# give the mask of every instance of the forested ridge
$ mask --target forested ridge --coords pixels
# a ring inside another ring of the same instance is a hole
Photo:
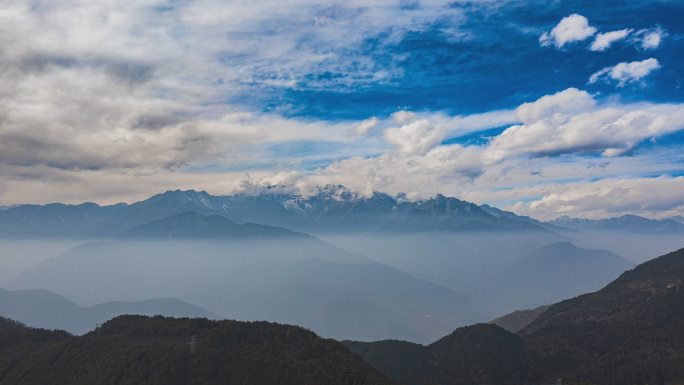
[[[102,384],[120,385],[129,384],[169,385],[196,384],[288,384],[296,385],[341,384],[359,384],[388,385],[392,384],[338,342],[321,338],[302,328],[263,322],[214,321],[199,319],[134,316],[120,316],[106,323],[98,329],[80,337],[74,337],[62,332],[28,328],[10,320],[3,319],[0,328],[0,384],[14,385],[49,384],[89,385]],[[196,344],[191,344],[193,336]]]

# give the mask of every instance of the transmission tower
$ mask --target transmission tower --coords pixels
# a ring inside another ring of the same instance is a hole
[[[197,341],[197,337],[196,335],[192,335],[190,338],[190,342],[186,343],[190,346],[190,352],[194,354],[195,352],[196,354],[196,347],[199,342]]]

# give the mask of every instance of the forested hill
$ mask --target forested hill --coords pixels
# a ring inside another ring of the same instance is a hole
[[[552,305],[516,335],[494,325],[477,325],[458,329],[453,333],[428,346],[396,341],[382,341],[369,343],[345,342],[347,346],[376,368],[390,377],[411,385],[421,385],[426,380],[445,385],[510,383],[549,384],[562,377],[564,384],[638,385],[684,384],[684,248],[638,266],[626,272],[603,289]]]
[[[665,384],[684,380],[684,248],[640,265],[627,272],[598,292],[584,295],[555,304],[520,332],[533,350],[543,353],[543,357],[533,371],[535,377],[544,378],[560,376],[567,380],[583,380],[601,384]]]
[[[343,385],[389,385],[393,384],[336,341],[323,339],[302,328],[263,322],[214,321],[199,319],[134,316],[120,316],[106,323],[98,330],[77,338],[64,333],[29,328],[7,319],[0,319],[0,385],[44,385],[47,378],[51,384],[88,385],[108,384],[125,385],[185,385],[189,384],[300,385],[338,384]],[[192,352],[191,336],[195,336],[196,343]]]

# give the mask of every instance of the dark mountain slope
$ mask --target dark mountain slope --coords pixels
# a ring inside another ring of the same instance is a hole
[[[397,380],[410,379],[406,384],[420,384],[424,381],[446,384],[500,383],[549,384],[562,377],[565,384],[590,384],[613,385],[674,384],[684,382],[684,248],[643,264],[623,274],[603,289],[552,305],[519,333],[513,334],[493,325],[477,325],[456,330],[453,334],[426,347],[395,341],[383,341],[371,343],[345,342],[347,346],[380,371]]]
[[[89,307],[82,307],[57,294],[44,290],[27,290],[13,291],[0,289],[0,315],[16,320],[32,327],[51,329],[60,329],[76,334],[82,334],[93,328],[97,324],[102,323],[116,316],[123,314],[160,315],[178,317],[196,317],[219,318],[215,315],[200,308],[175,299],[165,298],[131,302],[108,302]]]
[[[175,319],[159,317],[124,316],[105,323],[100,330],[81,337],[72,337],[62,341],[42,344],[0,357],[0,384],[23,385],[44,384],[47,378],[51,384],[89,385],[110,384],[162,385],[221,384],[270,385],[371,384],[382,385],[391,383],[365,364],[360,358],[350,353],[338,342],[321,339],[311,332],[297,327],[262,322],[248,323],[232,321],[210,321],[203,319]],[[187,343],[193,334],[197,337],[196,353],[192,353]]]
[[[49,342],[61,341],[72,337],[64,331],[57,331],[42,329],[35,329],[28,327],[17,321],[8,318],[0,317],[0,350],[5,350],[18,345],[27,344],[33,346]]]
[[[427,346],[412,344],[400,341],[383,341],[368,343],[345,341],[344,344],[353,352],[358,354],[374,367],[389,377],[404,384],[413,385],[436,383],[453,385],[470,384],[524,383],[527,375],[530,360],[530,354],[524,343],[523,339],[494,325],[478,324],[458,329],[447,336]]]
[[[536,308],[527,310],[519,310],[497,318],[491,321],[490,323],[494,324],[512,333],[516,333],[531,323],[550,307],[548,306],[540,306]]]
[[[568,379],[584,380],[608,384],[664,383],[684,379],[684,248],[643,264],[627,272],[600,291],[558,303],[552,306],[521,332],[532,347],[543,355],[535,370],[534,376],[540,378],[551,378],[556,375]]]

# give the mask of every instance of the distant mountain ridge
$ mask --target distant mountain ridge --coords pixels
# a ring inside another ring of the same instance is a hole
[[[132,239],[201,239],[234,240],[267,239],[315,240],[315,237],[302,233],[294,232],[283,228],[251,223],[239,224],[219,215],[204,216],[194,211],[189,211],[169,217],[152,221],[129,229],[119,235],[119,238]]]
[[[554,303],[561,300],[597,290],[610,282],[625,271],[633,267],[632,263],[620,256],[606,250],[581,248],[569,242],[564,241],[547,244],[526,256],[486,285],[494,289],[486,296],[491,304],[498,304],[497,308],[507,305],[506,311],[529,308]],[[482,288],[483,292],[487,292],[486,288]]]
[[[158,315],[178,317],[201,317],[215,319],[219,317],[203,309],[176,299],[166,298],[154,299],[131,302],[117,301],[108,302],[88,307],[83,307],[55,293],[44,290],[21,290],[15,291],[0,289],[0,316],[14,319],[32,327],[64,330],[74,334],[81,334],[93,329],[96,324],[102,323],[116,316],[124,314],[149,315]]]
[[[684,223],[677,220],[677,217],[656,220],[633,215],[625,215],[618,217],[594,220],[590,219],[574,218],[565,216],[549,222],[551,224],[561,227],[578,231],[599,231],[620,232],[650,234],[684,234]]]
[[[305,326],[330,337],[370,340],[381,338],[401,338],[418,341],[429,341],[455,328],[489,316],[486,309],[455,291],[415,277],[399,269],[370,261],[361,255],[349,253],[314,237],[259,240],[253,242],[152,240],[141,242],[136,239],[120,238],[106,242],[92,242],[73,248],[60,256],[38,264],[4,283],[5,288],[16,290],[40,288],[52,291],[82,304],[95,304],[115,299],[134,301],[149,298],[177,298],[227,318],[247,320],[269,320]]]
[[[668,219],[670,219],[678,222],[684,224],[684,216],[680,216],[675,216]]]
[[[378,192],[366,197],[354,193],[341,186],[325,186],[309,197],[275,190],[254,195],[242,194],[215,196],[202,191],[168,191],[137,203],[102,206],[92,203],[69,205],[58,203],[43,205],[17,205],[0,211],[0,237],[108,237],[125,231],[148,222],[188,212],[195,212],[204,216],[219,215],[239,224],[251,222],[266,225],[284,227],[291,230],[317,233],[329,231],[342,232],[369,232],[475,231],[480,230],[506,231],[525,230],[547,231],[549,226],[528,218],[478,205],[451,197],[439,195],[427,200],[412,201]]]

